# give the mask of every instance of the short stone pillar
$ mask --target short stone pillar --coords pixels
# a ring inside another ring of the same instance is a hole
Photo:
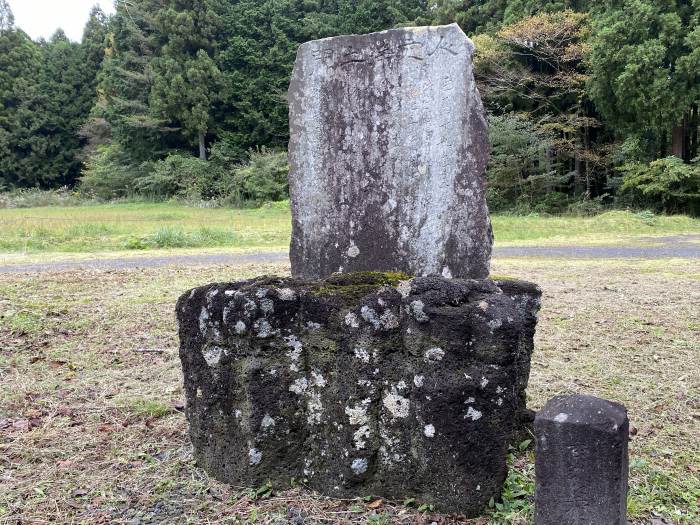
[[[537,415],[535,421],[536,447],[536,486],[535,525],[625,525],[628,476],[628,441],[629,423],[625,406],[592,396],[574,395],[554,397]]]

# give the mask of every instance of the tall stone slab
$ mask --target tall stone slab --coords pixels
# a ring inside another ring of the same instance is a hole
[[[291,138],[289,146],[290,173],[289,177],[293,220],[291,255],[293,276],[318,279],[336,272],[367,271],[402,271],[412,275],[440,274],[446,277],[487,278],[493,237],[485,197],[485,171],[489,153],[486,119],[471,67],[474,46],[455,23],[447,26],[406,28],[365,35],[336,37],[304,43],[299,49],[289,92]]]
[[[591,396],[575,395],[554,397],[535,418],[536,450],[536,482],[535,525],[627,525],[626,515],[628,474],[628,446],[629,424],[626,409],[622,405]]]

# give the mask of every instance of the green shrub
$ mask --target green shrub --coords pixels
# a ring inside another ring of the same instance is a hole
[[[148,162],[140,163],[135,163],[123,149],[117,143],[106,146],[101,146],[93,156],[88,159],[86,167],[80,180],[80,190],[86,193],[106,200],[120,198],[134,194],[136,190],[136,182],[150,172],[153,164]]]
[[[624,164],[619,169],[624,175],[621,191],[630,193],[638,205],[659,209],[671,213],[689,213],[693,215],[700,215],[700,158],[689,164],[685,164],[679,157],[671,156],[644,164],[636,162]]]
[[[271,151],[262,146],[258,149],[249,151],[249,162],[233,169],[233,176],[229,183],[227,194],[230,202],[239,203],[243,201],[254,203],[259,205],[265,202],[276,201],[287,199],[289,195],[288,184],[288,164],[286,151]]]
[[[137,190],[141,193],[152,197],[163,198],[175,197],[198,200],[209,200],[222,196],[222,182],[224,178],[224,171],[214,163],[204,161],[190,155],[172,154],[163,160],[157,161],[154,165],[153,171],[136,182]]]
[[[45,190],[36,188],[15,190],[0,193],[0,208],[29,208],[51,206],[77,206],[93,204],[97,204],[99,201],[92,197],[66,187],[53,190]]]

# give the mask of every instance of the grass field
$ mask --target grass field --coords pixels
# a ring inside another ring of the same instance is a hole
[[[290,237],[290,216],[288,203],[278,203],[258,209],[237,210],[221,208],[207,209],[168,203],[140,203],[14,209],[0,209],[0,253],[17,254],[121,252],[166,249],[287,249]],[[615,211],[588,218],[496,215],[492,218],[497,245],[532,244],[545,245],[579,243],[617,244],[638,238],[700,231],[700,220],[681,216],[656,216],[647,212],[637,213]]]
[[[65,272],[30,275],[0,275],[0,524],[33,523],[180,523],[289,525],[352,524],[529,524],[533,483],[532,450],[513,452],[505,500],[482,519],[469,522],[457,516],[442,516],[397,502],[382,502],[372,498],[344,501],[324,499],[298,488],[278,487],[258,491],[226,486],[211,480],[193,464],[182,408],[183,397],[173,308],[176,298],[188,288],[213,281],[232,280],[267,273],[286,274],[289,268],[282,266],[211,267]],[[630,520],[636,525],[648,525],[652,516],[664,517],[668,523],[687,525],[699,523],[700,477],[700,379],[697,372],[700,331],[700,260],[628,261],[577,261],[520,259],[496,259],[493,273],[518,276],[541,284],[544,294],[529,390],[530,406],[540,408],[553,395],[580,392],[620,401],[628,407],[635,434],[631,441]],[[201,221],[207,213],[226,218],[227,211],[191,211]]]

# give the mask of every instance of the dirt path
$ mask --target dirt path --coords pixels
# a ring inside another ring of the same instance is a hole
[[[639,246],[576,246],[554,247],[508,247],[494,248],[494,258],[519,257],[530,257],[580,259],[623,259],[700,258],[700,235],[685,235],[681,236],[641,239]],[[49,263],[17,264],[0,265],[0,273],[24,273],[66,271],[82,269],[120,269],[174,266],[233,265],[259,263],[288,264],[288,253],[280,251],[262,251],[257,253],[239,254],[212,254],[130,257]],[[645,241],[654,244],[644,245]]]

